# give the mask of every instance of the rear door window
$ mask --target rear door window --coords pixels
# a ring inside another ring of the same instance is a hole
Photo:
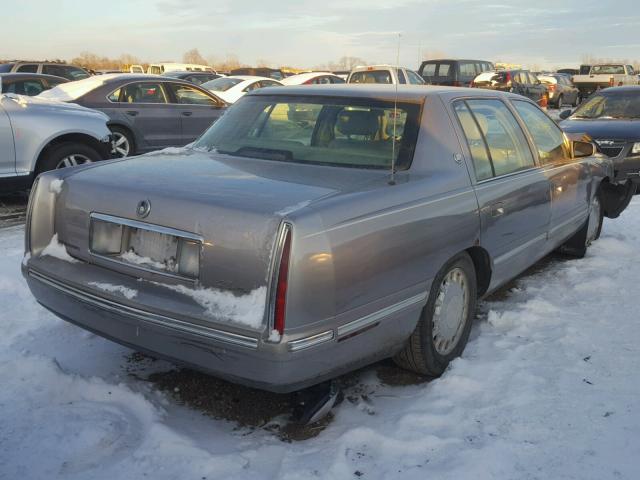
[[[534,158],[526,138],[514,115],[502,101],[495,99],[471,99],[464,102],[472,115],[473,120],[485,143],[487,154],[491,163],[493,175],[500,176],[532,168],[535,164]],[[480,165],[485,165],[480,168],[480,176],[484,177],[487,173],[486,162],[483,162],[480,146],[472,143],[479,142],[476,131],[474,136],[469,119],[461,120],[462,125],[464,121],[468,126],[467,130],[463,127],[466,136],[468,129],[472,136],[467,138],[468,144],[477,157]],[[474,166],[476,161],[474,156]]]
[[[439,77],[448,77],[450,76],[452,71],[451,66],[449,63],[441,63],[438,68],[437,75]]]
[[[108,98],[111,102],[128,103],[159,104],[168,103],[166,93],[160,83],[152,82],[137,82],[125,86],[113,92]]]
[[[38,69],[38,65],[36,64],[26,64],[18,67],[17,72],[24,73],[37,73]]]
[[[460,71],[460,75],[463,77],[468,78],[472,78],[476,76],[477,75],[476,70],[475,64],[474,63],[466,62],[461,62],[459,65]]]
[[[41,81],[33,79],[34,80],[22,80],[16,81],[7,85],[3,86],[3,93],[13,93],[21,95],[34,96],[40,93],[45,90],[45,88]]]

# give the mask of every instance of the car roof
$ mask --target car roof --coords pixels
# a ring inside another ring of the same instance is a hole
[[[286,85],[287,83],[287,79],[304,80],[314,78],[320,76],[329,76],[336,77],[335,73],[324,71],[315,71],[313,72],[306,72],[288,76],[284,78],[281,82]]]
[[[460,97],[469,96],[477,97],[482,96],[492,97],[503,96],[522,98],[521,96],[505,92],[475,88],[450,87],[445,86],[411,85],[398,85],[384,84],[334,84],[332,85],[304,85],[286,86],[267,90],[259,89],[248,93],[248,95],[284,95],[330,97],[372,98],[387,101],[394,101],[396,97],[400,101],[412,102],[421,101],[426,97],[453,94]]]
[[[0,77],[7,78],[13,78],[17,79],[22,78],[37,78],[50,79],[61,80],[66,82],[70,81],[63,77],[45,74],[32,73],[16,72],[3,72],[5,73],[0,72]]]
[[[433,59],[425,60],[421,63],[450,62],[477,62],[492,63],[494,62],[488,60],[474,59],[463,59],[445,58],[443,59]]]
[[[603,95],[619,93],[620,92],[640,92],[640,85],[624,85],[626,86],[608,87],[610,88],[601,89],[598,93]]]

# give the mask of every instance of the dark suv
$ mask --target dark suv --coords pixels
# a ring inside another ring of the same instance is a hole
[[[465,87],[469,87],[474,78],[482,72],[494,70],[494,63],[481,60],[458,60],[444,59],[442,60],[428,60],[421,63],[418,72],[423,78],[427,84]]]
[[[87,71],[79,67],[62,63],[48,62],[38,62],[15,61],[1,64],[0,65],[0,73],[34,73],[50,75],[65,78],[71,81],[87,78],[91,75]]]
[[[472,83],[472,87],[503,91],[515,93],[529,98],[542,106],[546,106],[549,99],[549,95],[546,85],[539,80],[536,75],[527,70],[497,70],[482,73],[475,78]]]

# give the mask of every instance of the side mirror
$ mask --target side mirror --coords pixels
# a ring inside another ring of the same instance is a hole
[[[562,111],[559,115],[559,118],[563,120],[566,119],[571,115],[572,111],[570,109]]]
[[[593,143],[589,142],[579,141],[573,141],[572,144],[573,158],[580,158],[592,156],[596,153],[596,147]]]

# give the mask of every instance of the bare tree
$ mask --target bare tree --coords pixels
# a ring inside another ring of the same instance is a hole
[[[268,60],[263,58],[256,60],[256,66],[259,68],[270,68],[272,64],[273,63]]]
[[[194,48],[184,53],[183,58],[183,62],[186,63],[205,65],[207,64],[206,59],[202,56],[197,48]]]

